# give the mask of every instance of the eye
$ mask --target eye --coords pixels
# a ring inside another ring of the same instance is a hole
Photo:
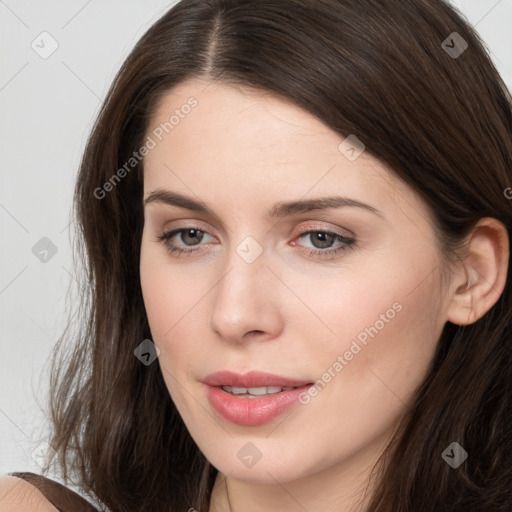
[[[180,235],[179,238],[185,243],[185,247],[192,247],[199,244],[203,239],[205,235],[210,236],[204,231],[194,227],[187,227],[161,233],[158,237],[158,240],[165,243],[167,250],[172,254],[181,255],[179,254],[197,252],[197,249],[191,249],[183,248],[183,246],[176,245],[176,242],[172,240],[176,235]]]
[[[306,252],[310,255],[331,258],[346,250],[353,248],[355,245],[355,239],[353,238],[346,237],[338,233],[324,230],[309,230],[298,235],[298,238],[310,237],[309,238],[313,245],[313,249],[307,248]],[[332,247],[335,242],[339,242],[340,245]]]
[[[334,257],[343,251],[347,250],[355,246],[355,239],[347,237],[335,232],[323,230],[308,230],[298,235],[298,239],[308,237],[313,244],[313,248],[305,248],[307,254],[311,256],[318,256],[322,258],[330,258]],[[181,228],[166,232],[162,232],[157,238],[158,241],[164,242],[169,253],[178,256],[184,254],[196,253],[202,251],[192,247],[200,246],[205,236],[211,236],[203,230],[190,226],[192,227]],[[177,244],[175,237],[185,245]],[[332,246],[338,241],[338,246]],[[292,245],[296,245],[295,241]]]

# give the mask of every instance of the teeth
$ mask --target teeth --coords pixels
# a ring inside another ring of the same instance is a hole
[[[251,398],[254,397],[278,393],[282,391],[287,391],[296,388],[292,387],[280,387],[276,386],[256,387],[251,387],[247,388],[243,387],[221,386],[223,390],[230,393],[234,395],[246,395]]]

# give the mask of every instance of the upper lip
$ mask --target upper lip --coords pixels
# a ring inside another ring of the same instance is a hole
[[[243,374],[236,373],[231,371],[221,371],[210,374],[201,382],[211,386],[222,386],[243,387],[247,388],[254,387],[266,387],[270,386],[283,387],[300,387],[311,383],[311,381],[294,379],[265,372],[253,371]]]

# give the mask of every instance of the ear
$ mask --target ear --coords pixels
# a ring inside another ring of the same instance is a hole
[[[507,230],[501,222],[493,218],[482,218],[477,223],[468,237],[468,243],[466,255],[454,273],[451,284],[452,293],[447,312],[447,319],[451,322],[458,325],[466,325],[474,323],[487,313],[498,300],[504,289],[506,282],[509,259],[509,242]]]

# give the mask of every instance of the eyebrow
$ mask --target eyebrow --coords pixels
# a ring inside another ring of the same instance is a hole
[[[357,200],[346,197],[338,196],[327,197],[276,203],[266,214],[271,218],[282,218],[287,216],[319,210],[346,207],[355,207],[366,210],[375,215],[385,219],[384,215],[379,210],[372,206]],[[148,194],[144,201],[144,206],[150,203],[155,202],[180,207],[216,218],[218,218],[216,214],[204,203],[171,191],[160,189],[156,189]]]

